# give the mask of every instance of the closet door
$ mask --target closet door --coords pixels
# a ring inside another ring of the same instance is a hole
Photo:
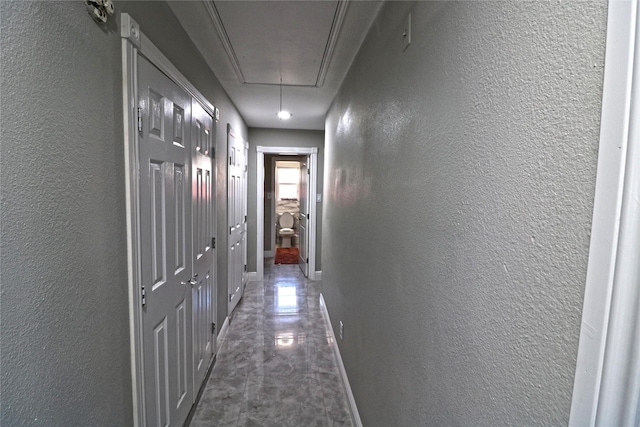
[[[246,217],[244,213],[244,166],[244,143],[236,137],[233,130],[229,125],[228,130],[228,228],[229,235],[228,244],[228,314],[232,312],[241,298],[243,290],[243,276],[244,266],[243,251],[244,247],[243,242],[246,236]]]
[[[142,312],[143,363],[146,424],[150,426],[182,426],[194,401],[192,337],[192,299],[190,282],[192,277],[192,212],[190,184],[191,97],[144,58],[139,56],[138,67],[139,105],[141,113],[142,129],[140,133],[139,165],[140,183],[141,266],[143,303]]]
[[[197,101],[192,100],[191,188],[192,202],[192,256],[193,276],[191,280],[193,316],[193,359],[194,395],[204,380],[209,363],[215,351],[214,318],[214,263],[214,239],[215,221],[214,190],[213,155],[215,147],[215,121],[200,105]]]

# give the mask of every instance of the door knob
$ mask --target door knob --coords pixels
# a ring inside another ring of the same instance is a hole
[[[183,281],[182,280],[181,285],[185,286],[188,285],[194,286],[197,285],[197,280],[192,278],[193,279],[188,280],[187,282]]]

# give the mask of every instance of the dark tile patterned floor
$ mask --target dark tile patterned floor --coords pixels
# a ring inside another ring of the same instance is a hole
[[[218,352],[217,360],[192,420],[191,426],[353,426],[331,343],[331,336],[328,332],[319,305],[320,283],[306,280],[297,265],[274,265],[271,259],[265,261],[264,281],[248,283],[243,298],[233,314],[226,338]]]

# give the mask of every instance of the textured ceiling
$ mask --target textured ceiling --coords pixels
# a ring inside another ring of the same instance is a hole
[[[250,127],[306,129],[324,129],[324,117],[380,6],[380,2],[364,1],[351,2],[339,1],[205,1],[192,2],[167,2],[176,16],[199,50]],[[283,82],[282,93],[283,108],[293,113],[291,120],[281,121],[276,117],[280,101],[280,78]]]

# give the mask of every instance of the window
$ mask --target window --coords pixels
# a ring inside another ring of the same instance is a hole
[[[299,168],[287,167],[277,167],[277,194],[276,196],[278,200],[283,200],[287,199],[298,200],[298,192],[299,176],[300,172]]]

